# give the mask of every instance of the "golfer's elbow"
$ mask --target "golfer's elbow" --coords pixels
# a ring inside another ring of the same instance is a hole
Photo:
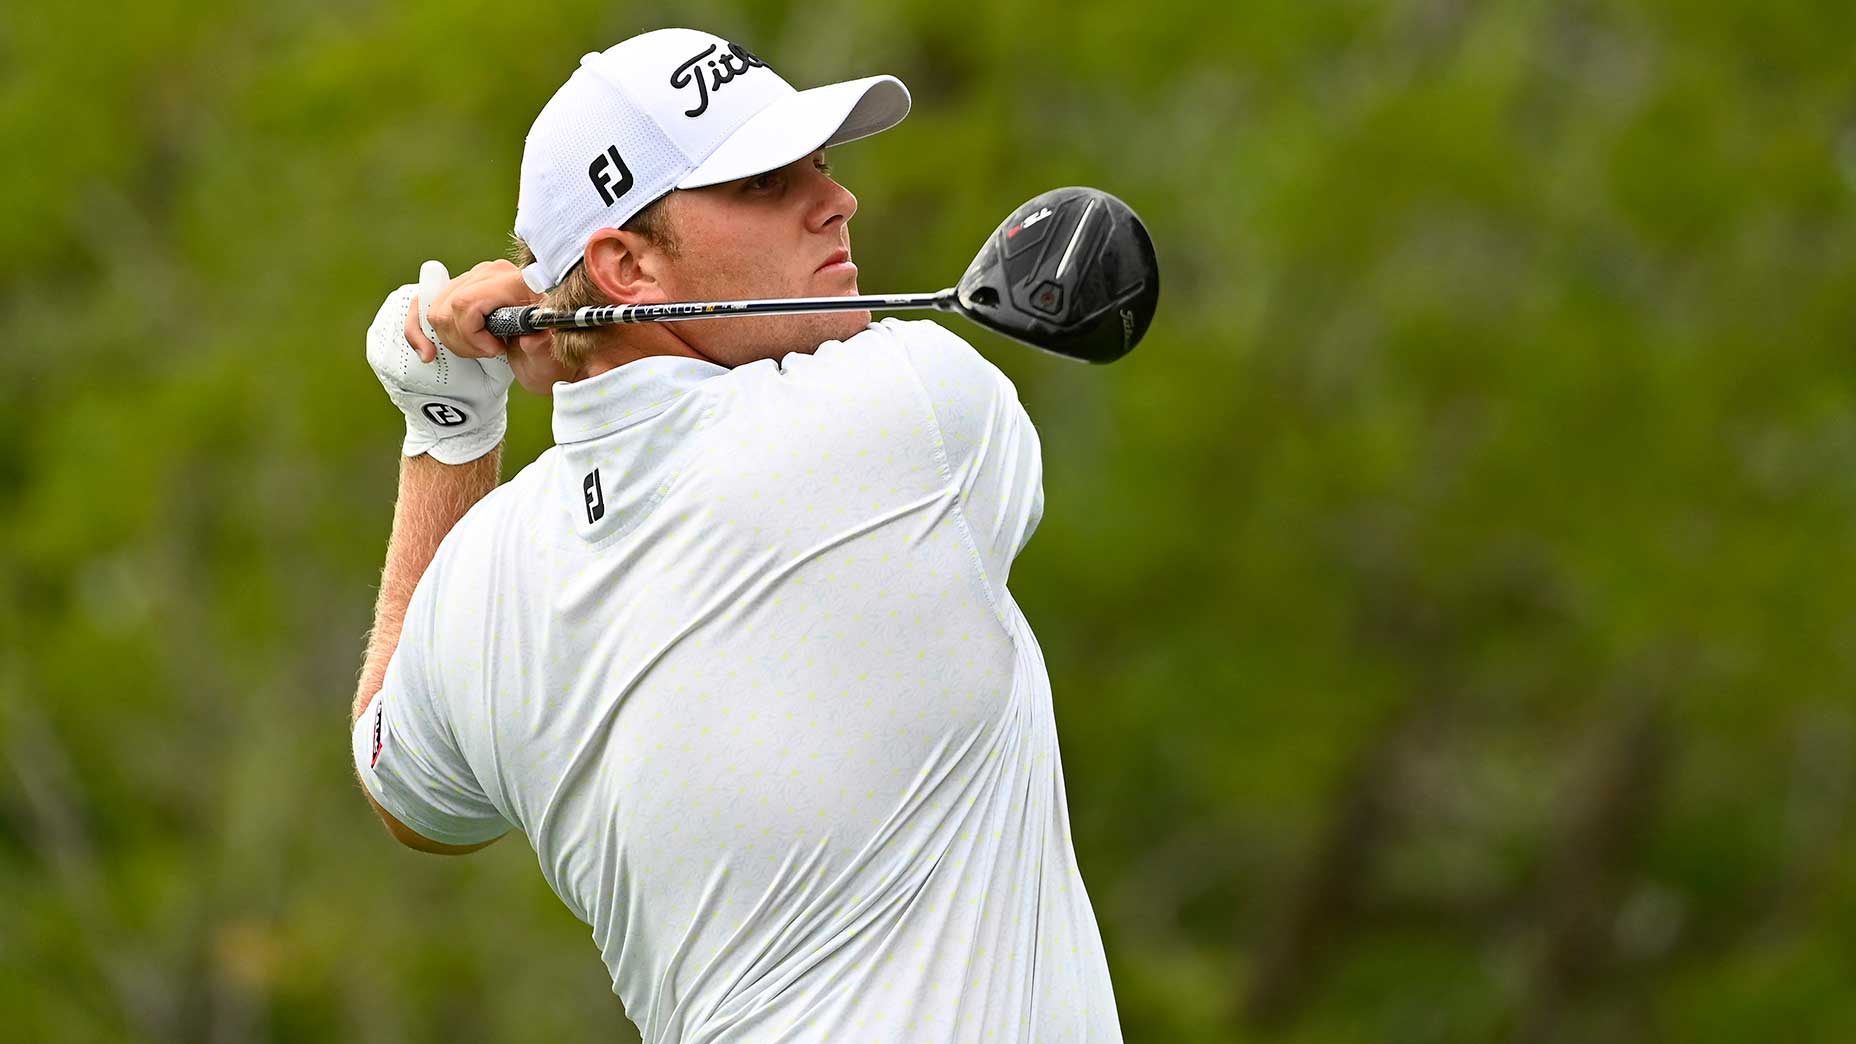
[[[441,855],[462,855],[477,851],[499,840],[500,836],[468,845],[456,845],[443,843],[427,838],[408,827],[387,811],[363,788],[363,792],[375,812],[380,818],[391,836],[403,846],[422,852]]]

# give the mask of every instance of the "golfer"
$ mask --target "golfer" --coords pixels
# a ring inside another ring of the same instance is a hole
[[[587,56],[536,117],[523,152],[515,227],[524,264],[485,262],[453,281],[434,273],[390,296],[369,333],[369,360],[407,420],[398,500],[376,616],[354,710],[353,753],[364,790],[396,839],[419,850],[462,854],[520,830],[554,891],[592,930],[618,996],[646,1042],[1095,1042],[1121,1039],[1104,949],[1073,851],[1046,667],[1006,580],[1042,513],[1040,443],[1007,378],[941,326],[847,312],[560,330],[502,344],[482,329],[493,308],[857,294],[848,228],[858,202],[830,173],[823,150],[895,126],[910,106],[902,83],[880,75],[797,92],[750,51],[705,32],[665,28]],[[507,386],[553,395],[553,448],[498,486]]]

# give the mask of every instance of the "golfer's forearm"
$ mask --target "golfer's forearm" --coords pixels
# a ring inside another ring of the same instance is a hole
[[[399,640],[406,610],[415,588],[449,530],[478,502],[499,484],[501,445],[485,456],[461,465],[446,465],[428,456],[402,457],[398,496],[377,605],[352,714],[357,719],[382,686],[386,669]]]

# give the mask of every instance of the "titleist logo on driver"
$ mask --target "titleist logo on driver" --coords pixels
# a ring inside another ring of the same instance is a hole
[[[753,68],[766,68],[766,63],[738,44],[728,43],[728,50],[715,57],[719,45],[712,44],[676,68],[669,78],[670,87],[679,89],[694,85],[698,102],[694,107],[685,111],[684,115],[691,118],[699,117],[707,111],[711,90],[717,90]],[[700,64],[706,59],[708,72],[707,78]]]

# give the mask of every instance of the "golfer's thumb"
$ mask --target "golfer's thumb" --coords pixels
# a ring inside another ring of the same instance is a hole
[[[427,321],[427,310],[430,304],[450,281],[450,276],[446,267],[440,260],[427,260],[421,265],[418,292],[420,307],[420,317],[422,322]]]
[[[443,344],[429,320],[429,308],[450,281],[450,277],[446,266],[438,260],[427,260],[421,265],[417,297],[419,322],[421,330],[435,347]]]

